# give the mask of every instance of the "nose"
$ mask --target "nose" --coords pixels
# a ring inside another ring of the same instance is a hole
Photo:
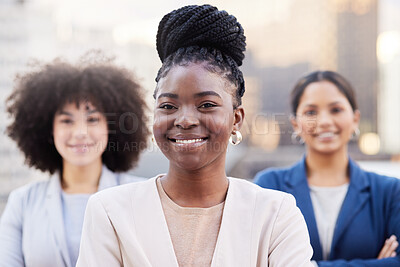
[[[185,129],[189,129],[195,127],[199,125],[199,121],[198,114],[197,110],[193,110],[192,108],[182,108],[177,112],[177,116],[174,122],[174,125],[179,128]]]
[[[88,126],[85,120],[78,121],[80,122],[75,123],[73,130],[74,137],[79,138],[85,138],[87,136],[88,132]]]
[[[321,127],[325,127],[330,125],[332,122],[332,117],[330,113],[325,111],[321,111],[318,115],[317,121],[319,126]]]

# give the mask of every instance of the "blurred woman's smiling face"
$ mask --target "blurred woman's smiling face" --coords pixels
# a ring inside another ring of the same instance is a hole
[[[332,153],[347,148],[347,144],[358,126],[360,115],[358,110],[354,111],[345,95],[332,83],[327,81],[322,81],[309,84],[304,91],[300,99],[299,105],[296,112],[296,118],[291,121],[295,129],[304,140],[307,146],[308,150],[315,151],[321,153]]]
[[[63,159],[64,163],[68,163],[75,166],[85,166],[95,162],[97,163],[102,161],[101,157],[108,143],[108,131],[107,122],[105,116],[90,103],[81,102],[78,107],[75,103],[68,103],[55,114],[53,125],[53,134],[55,147]]]
[[[204,64],[192,63],[186,66],[174,66],[165,77],[160,80],[157,87],[156,103],[153,130],[155,138],[159,147],[172,165],[187,170],[197,170],[213,164],[225,164],[225,158],[228,141],[233,130],[239,130],[243,116],[243,111],[241,107],[233,110],[233,100],[232,93],[235,89],[234,85],[219,75],[205,69]]]

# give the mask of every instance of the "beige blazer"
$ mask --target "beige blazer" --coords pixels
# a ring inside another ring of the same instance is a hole
[[[302,215],[296,205],[293,196],[286,193],[261,188],[249,182],[234,178],[229,178],[229,186],[222,218],[220,230],[211,266],[216,267],[251,267],[255,266],[292,267],[313,266],[310,261],[313,252],[310,243],[306,224]],[[156,185],[156,177],[147,181],[115,187],[95,194],[90,199],[86,210],[79,257],[77,267],[112,267],[116,266],[143,267],[174,267],[178,266]]]

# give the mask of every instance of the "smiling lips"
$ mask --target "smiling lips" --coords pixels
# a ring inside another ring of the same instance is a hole
[[[204,138],[199,138],[195,139],[171,139],[169,140],[175,141],[176,143],[185,144],[189,144],[203,141],[206,139]]]
[[[89,147],[93,146],[93,144],[78,144],[74,145],[69,145],[70,149],[71,147],[75,153],[84,153],[89,151]]]
[[[317,135],[322,138],[326,138],[333,137],[335,134],[332,132],[325,132]]]
[[[336,133],[332,132],[321,132],[323,133],[316,134],[315,137],[324,141],[328,141],[332,139],[332,138],[336,136]]]
[[[169,141],[180,147],[193,148],[198,147],[204,144],[208,138],[206,137],[200,138],[198,137],[194,138],[184,137],[180,137],[178,138],[168,138]]]

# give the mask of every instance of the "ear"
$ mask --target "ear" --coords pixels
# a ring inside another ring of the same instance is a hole
[[[234,119],[233,130],[236,131],[240,130],[243,124],[245,115],[244,108],[242,106],[238,106],[235,110],[234,108]]]
[[[359,110],[358,109],[354,111],[354,116],[353,120],[354,118],[354,123],[358,125],[356,126],[358,126],[360,120],[361,114]]]
[[[353,120],[355,127],[358,128],[359,126],[360,119],[361,115],[360,111],[358,109],[354,111],[354,115]]]
[[[295,132],[297,132],[299,135],[301,132],[301,128],[298,123],[297,120],[296,116],[295,115],[291,115],[290,117],[290,121],[293,128]]]

